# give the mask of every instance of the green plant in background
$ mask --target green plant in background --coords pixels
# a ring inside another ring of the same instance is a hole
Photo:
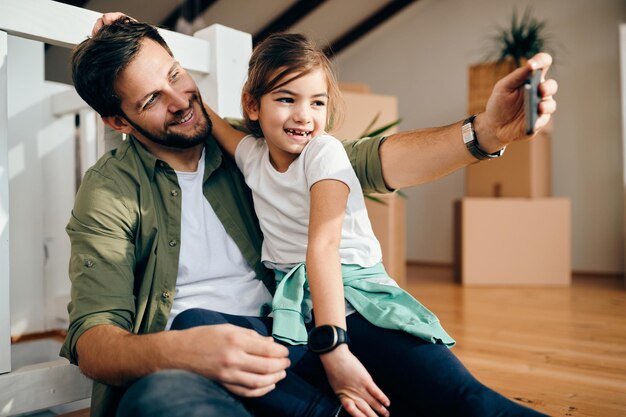
[[[378,120],[380,116],[381,112],[378,112],[374,118],[369,124],[364,131],[359,137],[372,137],[381,135],[385,132],[401,123],[401,119],[398,119],[388,124],[374,130],[371,130]]]
[[[499,28],[497,33],[493,38],[496,44],[498,59],[500,62],[510,58],[515,62],[516,66],[521,66],[522,60],[530,58],[539,52],[548,50],[549,37],[545,31],[547,22],[538,20],[531,16],[531,8],[526,8],[521,18],[518,18],[517,9],[514,9],[510,27],[503,28]]]

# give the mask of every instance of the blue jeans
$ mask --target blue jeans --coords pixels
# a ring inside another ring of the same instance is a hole
[[[303,357],[308,354],[308,349],[303,346],[284,345],[288,348],[291,366],[287,371],[287,377],[277,383],[277,388],[262,397],[252,398],[239,398],[242,402],[255,416],[266,417],[329,417],[337,415],[340,407],[340,403],[327,382],[322,368],[320,377],[313,385],[293,371],[294,365],[300,362]],[[237,316],[201,309],[190,309],[179,314],[172,323],[171,329],[178,330],[204,325],[209,325],[230,323],[238,326],[252,329],[264,336],[271,336],[272,319],[267,317],[249,317]],[[317,356],[310,356],[318,360]]]
[[[442,417],[456,416],[473,417],[535,417],[544,415],[511,401],[477,381],[452,353],[448,348],[442,345],[428,343],[407,334],[374,326],[357,313],[347,316],[347,324],[350,341],[350,349],[368,370],[377,384],[391,400],[390,412],[393,417],[415,416]],[[290,416],[334,416],[338,409],[339,403],[328,383],[318,355],[312,354],[304,346],[288,346],[291,363],[286,378],[278,383],[276,389],[262,397],[252,399],[238,398],[256,416]],[[263,335],[271,334],[271,318],[234,316],[201,309],[192,309],[181,313],[172,324],[172,329],[182,329],[200,325],[229,323],[255,330]],[[205,417],[240,416],[235,410],[231,412],[204,413]],[[128,392],[123,399],[118,412],[118,417],[124,417],[137,414],[119,414],[127,403]],[[218,405],[222,405],[224,391],[219,391],[215,394]],[[176,394],[173,393],[161,399],[166,402]],[[202,403],[198,400],[190,398],[190,404]],[[176,415],[169,413],[153,415]]]
[[[194,373],[180,370],[166,370],[151,374],[138,380],[125,393],[118,407],[116,417],[153,417],[157,416],[180,417],[253,417],[242,404],[218,383]]]

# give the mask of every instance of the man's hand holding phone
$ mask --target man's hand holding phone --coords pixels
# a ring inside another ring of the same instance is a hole
[[[556,110],[556,102],[553,96],[557,93],[558,85],[554,79],[546,78],[552,61],[551,55],[544,53],[538,53],[525,64],[498,81],[487,103],[485,112],[478,115],[475,122],[476,133],[480,140],[481,148],[487,152],[492,152],[502,148],[513,142],[526,140],[547,125],[552,115]]]
[[[538,108],[541,98],[539,90],[539,86],[541,79],[541,69],[536,69],[531,72],[531,75],[526,80],[524,86],[524,100],[525,122],[525,130],[527,135],[532,135],[535,131],[535,125],[539,115],[539,110]]]

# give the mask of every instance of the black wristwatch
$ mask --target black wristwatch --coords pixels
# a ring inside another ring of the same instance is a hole
[[[308,336],[308,347],[310,351],[320,354],[332,351],[341,344],[349,342],[347,331],[335,325],[322,325],[312,329]]]
[[[468,150],[476,159],[481,160],[497,158],[501,156],[504,152],[505,148],[503,148],[496,152],[490,154],[484,151],[480,147],[475,131],[473,127],[473,122],[477,115],[472,115],[465,120],[462,125],[462,134],[464,143]]]

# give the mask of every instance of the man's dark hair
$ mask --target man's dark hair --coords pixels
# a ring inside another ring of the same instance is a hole
[[[75,48],[72,58],[72,76],[75,88],[81,98],[103,117],[122,115],[121,106],[121,100],[115,90],[115,83],[119,73],[135,58],[140,49],[142,40],[146,38],[153,40],[165,48],[171,56],[171,51],[154,26],[144,23],[137,22],[127,17],[123,17],[103,27],[92,37],[82,42]]]

